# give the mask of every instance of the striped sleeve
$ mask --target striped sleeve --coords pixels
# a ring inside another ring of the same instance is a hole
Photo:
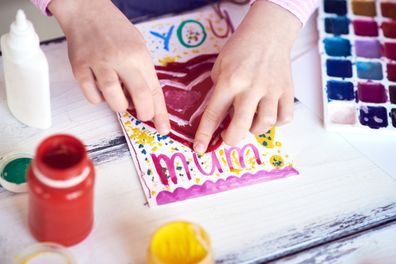
[[[268,0],[286,9],[296,16],[302,23],[304,25],[318,6],[319,2],[319,0]],[[250,2],[255,2],[254,0]]]
[[[47,8],[50,3],[53,0],[31,0],[31,1],[36,7],[40,9],[42,13],[48,16],[52,15],[51,14],[48,9],[49,8]]]

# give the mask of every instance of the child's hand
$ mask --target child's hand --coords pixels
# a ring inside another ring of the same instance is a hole
[[[79,0],[53,0],[48,8],[58,20],[66,36],[68,43],[69,57],[74,74],[88,100],[96,105],[104,98],[112,110],[119,112],[127,110],[128,102],[126,94],[130,95],[139,119],[143,121],[153,120],[158,131],[162,134],[168,134],[170,127],[164,97],[149,53],[145,45],[145,41],[139,32],[117,8],[108,0],[83,1]]]
[[[220,53],[212,71],[212,78],[215,84],[214,92],[203,115],[195,137],[194,150],[200,153],[205,152],[213,133],[224,118],[231,107],[233,108],[233,115],[230,125],[223,133],[223,139],[227,145],[234,145],[240,142],[250,132],[254,134],[262,134],[273,126],[291,121],[293,114],[293,104],[294,98],[291,75],[290,54],[291,48],[301,26],[300,22],[295,16],[284,9],[268,1],[258,0],[253,6],[239,27],[226,44]]]

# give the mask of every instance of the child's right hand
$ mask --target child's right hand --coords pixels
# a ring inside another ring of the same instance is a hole
[[[159,133],[166,134],[171,130],[163,94],[149,53],[145,45],[145,41],[139,32],[121,12],[108,0],[97,0],[93,1],[71,0],[66,1],[58,0],[53,0],[48,8],[58,20],[66,36],[68,43],[69,57],[74,75],[81,87],[87,99],[92,103],[97,104],[104,98],[113,111],[119,112],[124,111],[128,108],[128,102],[125,92],[130,94],[139,119],[143,121],[153,120]]]

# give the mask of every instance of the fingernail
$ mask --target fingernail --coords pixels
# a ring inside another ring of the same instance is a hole
[[[164,125],[166,126],[161,126],[157,128],[158,133],[162,135],[167,135],[170,131],[168,130],[170,130],[168,126]]]
[[[203,144],[201,143],[194,143],[194,151],[200,154],[201,154],[205,152],[205,148]]]

